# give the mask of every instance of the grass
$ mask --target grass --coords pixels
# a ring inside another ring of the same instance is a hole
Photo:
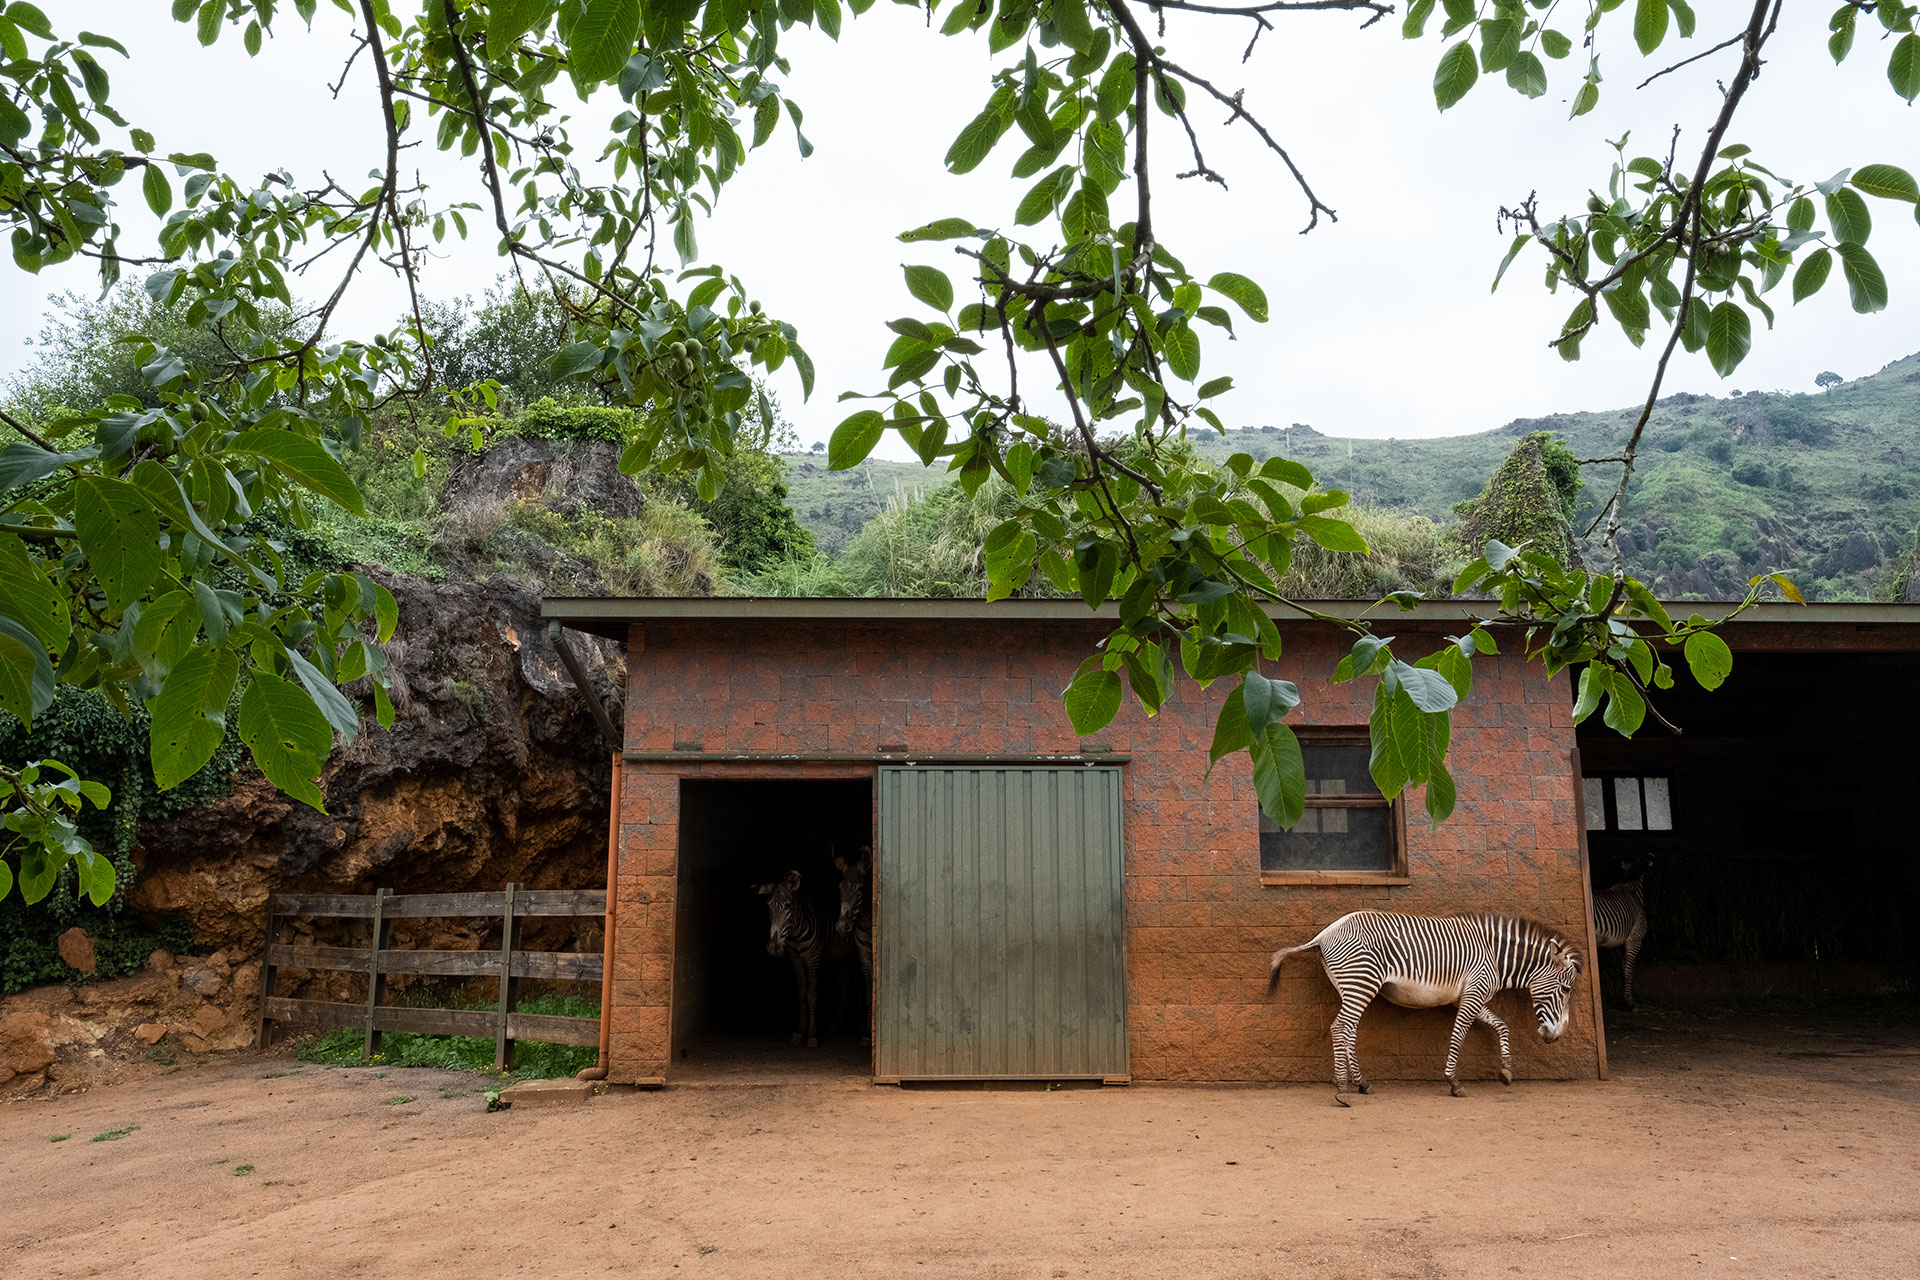
[[[239,1177],[247,1176],[256,1170],[254,1164],[242,1164],[234,1168],[232,1172],[232,1176]]]
[[[398,1095],[388,1099],[386,1106],[399,1106],[411,1103],[416,1099],[411,1095]]]
[[[73,1136],[70,1134],[57,1134],[50,1137],[49,1141],[53,1143],[63,1142],[68,1140]]]
[[[94,1136],[90,1141],[95,1142],[116,1141],[132,1133],[139,1126],[135,1125],[129,1125],[124,1127],[105,1131]]]
[[[363,1033],[358,1030],[339,1028],[299,1043],[295,1055],[304,1062],[340,1067],[427,1068],[485,1073],[498,1078],[503,1074],[493,1072],[494,1042],[491,1038],[442,1036],[392,1032],[382,1036],[382,1052],[371,1065],[362,1061]],[[512,1079],[563,1078],[597,1063],[597,1048],[516,1041],[516,1068],[503,1076]],[[570,995],[533,997],[518,1002],[518,1012],[594,1017],[599,1013],[598,1001]],[[492,1009],[494,1005],[478,1005],[473,1008]]]

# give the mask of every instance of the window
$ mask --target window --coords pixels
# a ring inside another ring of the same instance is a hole
[[[1378,792],[1369,772],[1370,747],[1365,729],[1297,729],[1306,772],[1306,808],[1302,820],[1290,831],[1282,830],[1259,813],[1259,841],[1263,884],[1342,883],[1407,883],[1402,818],[1399,801],[1389,801]]]
[[[1671,779],[1664,775],[1625,775],[1604,774],[1584,777],[1585,828],[1590,832],[1637,833],[1665,833],[1674,831]]]

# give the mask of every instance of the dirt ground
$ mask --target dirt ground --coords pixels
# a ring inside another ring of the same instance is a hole
[[[486,1114],[476,1078],[442,1072],[323,1068],[253,1056],[82,1094],[0,1107],[0,1168],[6,1171],[0,1274],[23,1277],[538,1276],[1443,1277],[1912,1277],[1920,1267],[1920,1022],[1908,1002],[1825,1019],[1770,1010],[1611,1017],[1614,1078],[1604,1083],[1479,1084],[1456,1100],[1437,1082],[1389,1082],[1342,1111],[1326,1087],[1150,1087],[1032,1092],[906,1090],[866,1085],[846,1055],[816,1057],[800,1076],[783,1050],[660,1093],[615,1092],[573,1109]]]

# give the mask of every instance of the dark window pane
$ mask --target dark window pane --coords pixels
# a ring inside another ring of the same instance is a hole
[[[1272,824],[1262,818],[1260,836],[1262,871],[1329,870],[1395,871],[1395,851],[1391,828],[1392,810],[1382,807],[1307,810],[1302,822],[1291,832],[1272,829]]]
[[[1302,744],[1308,793],[1335,794],[1351,793],[1380,794],[1369,772],[1370,749],[1364,745],[1318,745],[1304,740]]]

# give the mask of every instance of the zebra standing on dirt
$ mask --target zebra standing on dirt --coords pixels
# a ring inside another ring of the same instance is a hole
[[[862,1014],[863,1020],[871,1015],[872,971],[872,898],[871,894],[872,848],[867,844],[853,862],[835,854],[832,861],[841,874],[836,931],[840,938],[850,940],[857,953],[863,980],[864,1009]],[[860,1042],[864,1046],[870,1043],[870,1034],[863,1034]]]
[[[1633,985],[1634,968],[1648,928],[1644,896],[1644,878],[1652,858],[1646,858],[1635,864],[1626,864],[1627,869],[1633,871],[1632,877],[1593,894],[1595,942],[1597,948],[1623,947],[1623,991],[1625,1002],[1630,1009],[1636,1007]]]
[[[1354,1053],[1359,1019],[1377,995],[1411,1009],[1456,1004],[1445,1074],[1453,1096],[1463,1094],[1457,1076],[1459,1056],[1468,1031],[1478,1021],[1498,1033],[1501,1083],[1511,1084],[1513,1077],[1508,1027],[1487,1005],[1496,992],[1511,988],[1528,991],[1543,1040],[1551,1043],[1563,1033],[1569,1021],[1569,997],[1582,964],[1578,949],[1560,932],[1529,919],[1482,913],[1438,918],[1361,910],[1341,917],[1305,944],[1276,952],[1271,960],[1269,995],[1277,988],[1282,961],[1299,952],[1318,949],[1326,975],[1340,996],[1341,1008],[1332,1026],[1337,1101],[1344,1107],[1350,1079],[1363,1094],[1371,1090]]]
[[[791,962],[796,982],[797,1021],[790,1043],[798,1045],[804,1040],[808,1048],[817,1047],[817,1006],[819,973],[824,956],[826,939],[812,905],[798,893],[803,879],[799,870],[790,870],[782,881],[754,886],[754,892],[768,898],[770,930],[766,952],[775,957],[786,955]]]

